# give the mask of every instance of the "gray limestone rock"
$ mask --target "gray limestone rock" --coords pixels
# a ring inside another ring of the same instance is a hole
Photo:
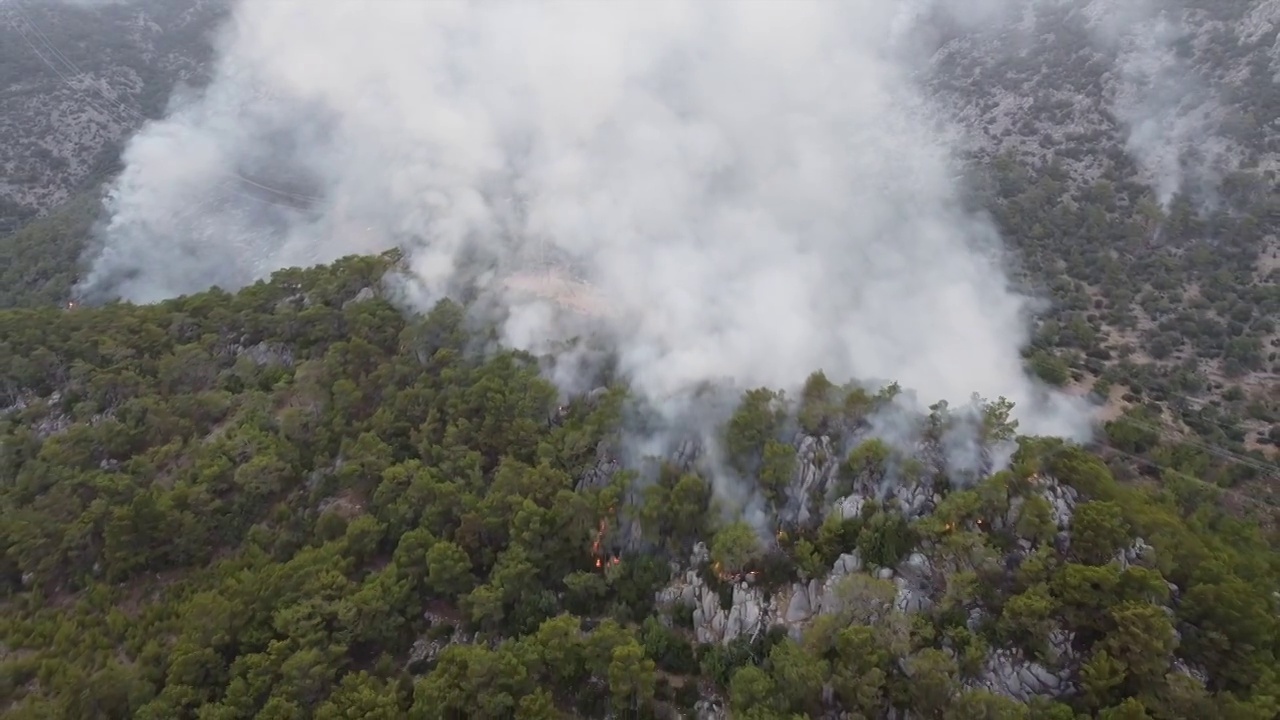
[[[1020,652],[1012,650],[997,650],[988,657],[982,671],[972,684],[977,687],[1026,703],[1033,696],[1058,697],[1071,691],[1070,674],[1067,670],[1054,671],[1038,663],[1025,659]]]
[[[853,493],[837,500],[834,507],[834,511],[842,520],[855,519],[860,518],[864,507],[869,500],[867,497],[859,493]]]
[[[855,549],[853,552],[840,555],[835,562],[832,569],[831,574],[837,576],[841,576],[863,571],[863,564],[859,552]]]
[[[576,488],[577,492],[605,486],[609,483],[615,473],[622,469],[620,464],[606,441],[601,441],[597,447],[595,463],[587,468],[579,478]]]
[[[375,293],[373,289],[369,287],[364,287],[353,297],[342,304],[342,309],[346,309],[353,305],[374,299]]]
[[[1130,546],[1119,551],[1115,557],[1122,570],[1134,565],[1146,566],[1154,555],[1155,548],[1145,542],[1143,538],[1139,537],[1135,539]]]
[[[698,701],[695,705],[695,716],[697,720],[727,720],[730,716],[726,708],[716,699],[707,699],[705,698]]]
[[[294,363],[294,358],[292,350],[286,346],[276,343],[268,343],[264,341],[249,347],[243,347],[237,346],[234,351],[236,356],[248,357],[256,366],[277,366],[292,367]]]
[[[691,437],[682,441],[671,458],[671,464],[683,472],[690,471],[703,455],[704,449],[701,440]]]
[[[784,524],[810,525],[820,521],[812,506],[814,497],[820,500],[826,497],[833,487],[838,468],[838,456],[829,437],[818,437],[803,435],[797,440],[795,468],[792,478],[785,490],[783,507],[779,514],[779,520]]]

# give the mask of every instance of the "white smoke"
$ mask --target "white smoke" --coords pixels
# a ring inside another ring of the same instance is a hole
[[[1178,192],[1189,192],[1202,201],[1212,201],[1228,148],[1218,129],[1224,109],[1209,88],[1194,75],[1187,60],[1178,53],[1178,44],[1189,37],[1190,29],[1185,16],[1152,0],[1092,0],[1085,8],[1094,35],[1101,46],[1116,53],[1117,89],[1113,105],[1114,113],[1126,130],[1126,148],[1153,189],[1160,205],[1166,208]]]
[[[506,339],[534,350],[580,329],[561,312],[507,294],[502,279],[544,257],[566,257],[608,312],[593,323],[615,346],[632,385],[649,398],[663,399],[708,379],[730,376],[743,386],[795,387],[817,367],[833,377],[895,378],[924,398],[964,402],[972,392],[1015,400],[1024,433],[1087,435],[1087,414],[1079,404],[1039,388],[1022,369],[1020,351],[1027,339],[1026,302],[1009,288],[1001,263],[1001,244],[990,222],[960,205],[948,123],[923,94],[907,61],[911,17],[883,0],[519,2],[381,2],[241,0],[220,40],[220,59],[211,87],[132,139],[109,203],[112,217],[84,290],[148,302],[218,284],[233,288],[280,268],[398,245],[408,248],[414,296],[425,305],[471,282],[507,299]]]

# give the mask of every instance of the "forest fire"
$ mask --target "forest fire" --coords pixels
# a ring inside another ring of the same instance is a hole
[[[727,572],[719,562],[712,563],[712,570],[720,580],[728,582],[736,582],[743,581],[754,582],[758,575],[758,571],[752,570],[745,570],[737,572]]]
[[[606,559],[603,550],[603,542],[609,528],[607,517],[601,519],[599,523],[597,533],[592,545],[592,553],[595,557],[595,568],[602,569],[607,566],[617,566],[620,562],[620,558],[615,555],[611,555]],[[611,507],[608,512],[612,515],[615,509]]]

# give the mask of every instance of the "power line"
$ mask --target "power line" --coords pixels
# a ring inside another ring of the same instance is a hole
[[[45,34],[29,18],[22,10],[17,10],[18,7],[25,7],[21,1],[15,1],[15,9],[29,28],[48,50],[53,57],[62,61],[78,77],[82,79],[110,104],[113,104],[125,113],[130,114],[141,120],[146,119],[142,114],[127,106],[117,98],[109,95],[96,84],[89,75],[85,73],[54,46]]]
[[[1280,514],[1280,504],[1258,496],[1204,481],[1196,477],[1192,474],[1121,449],[1104,440],[1095,440],[1095,444],[1131,460],[1138,464],[1153,468],[1163,474],[1173,472],[1209,487],[1223,496],[1234,499],[1243,504],[1263,508],[1272,513]],[[1236,462],[1269,474],[1264,474],[1264,478],[1280,479],[1280,469],[1270,465],[1203,443],[1177,437],[1176,440],[1200,447],[1206,451],[1230,462]],[[1128,422],[1156,433],[1163,439],[1171,439],[1164,430],[1143,422],[1124,417],[1116,420],[1120,422]]]
[[[1268,462],[1245,456],[1195,438],[1179,434],[1175,436],[1166,429],[1145,422],[1129,416],[1122,416],[1111,422],[1126,422],[1137,427],[1153,432],[1166,440],[1173,439],[1181,443],[1186,444],[1223,459],[1229,460],[1256,470],[1271,478],[1280,479],[1280,467]]]
[[[1104,441],[1096,441],[1096,444],[1140,464],[1145,465],[1164,472],[1175,472],[1211,488],[1215,491],[1227,496],[1236,498],[1246,503],[1260,505],[1272,510],[1280,510],[1280,504],[1274,503],[1259,497],[1246,494],[1230,488],[1224,488],[1215,484],[1209,483],[1171,467],[1163,465],[1152,460],[1120,449]]]
[[[75,64],[56,48],[48,38],[23,10],[25,6],[22,2],[14,0],[13,11],[31,33],[39,40],[49,54],[63,63],[76,77],[81,79],[109,104],[113,105],[127,116],[123,119],[108,109],[101,108],[94,101],[82,96],[83,101],[102,114],[128,128],[137,122],[150,120],[146,116],[106,92]],[[284,190],[248,178],[235,171],[230,171],[221,174],[279,197],[289,198],[302,203],[319,202],[321,197]],[[80,92],[72,78],[68,76],[41,52],[21,28],[16,28],[35,55],[74,91]],[[266,198],[259,198],[243,193],[236,193],[246,197],[252,197],[266,203],[286,208],[297,209],[294,205],[274,202]]]

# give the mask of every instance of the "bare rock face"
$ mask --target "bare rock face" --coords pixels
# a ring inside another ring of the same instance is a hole
[[[9,395],[7,404],[0,408],[0,417],[5,417],[12,414],[20,413],[34,403],[40,401],[36,393],[28,392],[11,391]]]
[[[658,607],[670,613],[677,606],[692,607],[695,638],[699,643],[726,643],[738,637],[756,638],[775,626],[784,628],[796,639],[816,615],[840,611],[837,588],[842,578],[865,571],[864,564],[857,551],[839,556],[825,578],[793,583],[769,595],[748,580],[736,580],[727,591],[732,594],[727,605],[722,602],[722,596],[707,585],[696,569],[686,570],[654,596]],[[933,568],[921,554],[915,554],[904,564],[905,574],[901,577],[900,606],[914,612],[930,605],[927,586]],[[694,569],[706,561],[705,546],[699,542],[692,559]],[[886,568],[888,575],[892,577],[893,571]]]
[[[859,517],[866,503],[886,493],[897,501],[903,512],[909,518],[918,517],[932,511],[940,499],[927,483],[898,479],[886,484],[881,477],[861,477],[854,480],[852,492],[831,501],[839,483],[838,472],[843,456],[830,437],[802,435],[796,439],[796,465],[791,481],[785,489],[785,501],[778,515],[780,523],[784,525],[813,526],[821,522],[832,511],[843,519]]]
[[[1066,552],[1070,545],[1070,537],[1069,530],[1074,512],[1079,500],[1079,494],[1074,488],[1060,483],[1057,479],[1043,476],[1032,476],[1031,481],[1036,490],[1049,504],[1053,520],[1058,530],[1055,540],[1055,548],[1061,552]]]
[[[756,638],[778,626],[797,640],[818,615],[842,612],[849,590],[841,581],[851,575],[869,574],[894,586],[892,601],[881,610],[907,614],[929,611],[946,587],[947,564],[932,556],[932,545],[923,545],[893,567],[868,567],[857,550],[839,556],[825,576],[794,582],[769,593],[747,580],[737,580],[716,591],[708,586],[697,569],[686,569],[655,597],[660,608],[669,611],[681,605],[692,609],[695,640],[707,643],[726,643],[736,638]],[[1071,633],[1058,629],[1050,633],[1046,656],[1033,659],[1015,649],[999,649],[988,656],[980,674],[966,684],[1024,702],[1035,696],[1061,697],[1078,691],[1073,681],[1080,662]],[[820,438],[801,439],[805,460],[797,470],[791,496],[797,507],[814,513],[807,501],[834,485],[834,472],[822,455],[824,441]],[[1053,509],[1054,522],[1066,532],[1078,500],[1077,492],[1051,478],[1035,477],[1032,491],[1045,497]],[[928,483],[904,484],[888,491],[911,517],[929,513],[939,500]],[[848,518],[858,515],[869,497],[859,491],[836,500],[827,510]],[[1140,539],[1120,553],[1122,563],[1143,563],[1150,548]],[[976,632],[989,617],[989,611],[977,605],[968,609],[968,627]],[[710,560],[705,544],[696,545],[687,567],[698,568]],[[1022,503],[1014,500],[1006,516],[993,520],[996,525],[1015,523]],[[1032,551],[1030,544],[1013,552],[1021,557]],[[1194,678],[1194,669],[1185,671]]]
[[[342,306],[344,310],[354,305],[374,299],[376,295],[373,289],[369,287],[364,287],[354,296],[350,299],[344,302]]]
[[[690,471],[703,456],[705,449],[700,439],[691,437],[683,440],[677,448],[671,459],[672,464],[682,472]]]
[[[697,569],[690,569],[657,594],[655,600],[659,607],[671,609],[678,605],[692,606],[694,631],[698,643],[726,643],[738,637],[756,638],[768,628],[777,614],[777,604],[766,598],[761,590],[745,581],[734,582],[731,589],[732,597],[727,609],[722,604],[720,594],[705,584]]]
[[[63,396],[61,391],[55,391],[43,399],[32,392],[18,392],[9,406],[0,407],[0,418],[34,409],[36,416],[31,422],[31,428],[40,439],[46,439],[66,432],[77,420],[61,409]],[[95,425],[114,417],[114,409],[96,414],[88,419],[88,424]]]
[[[1035,696],[1057,697],[1074,690],[1071,684],[1069,670],[1051,670],[1036,662],[1027,660],[1020,652],[1009,650],[997,650],[988,657],[982,672],[972,685],[1025,703]]]
[[[933,565],[925,555],[916,551],[900,564],[893,578],[897,590],[895,605],[899,611],[906,613],[922,612],[932,606],[931,593],[934,587],[935,570]]]
[[[710,561],[710,555],[709,550],[705,543],[699,542],[694,545],[690,561],[692,566],[696,566]]]
[[[414,643],[411,649],[406,668],[420,667],[433,665],[443,651],[451,642],[441,639],[418,638]]]
[[[234,352],[237,357],[243,356],[248,358],[256,365],[261,367],[268,366],[277,366],[292,367],[294,363],[294,358],[292,350],[283,344],[275,343],[269,343],[264,341],[248,347],[236,346]]]
[[[575,491],[580,492],[595,488],[603,487],[609,483],[615,473],[620,470],[621,466],[606,440],[601,442],[597,446],[595,463],[587,468],[579,478]]]
[[[702,699],[697,702],[695,706],[695,715],[698,720],[727,720],[730,716],[727,709],[723,704],[713,699]]]
[[[814,506],[815,498],[821,501],[833,487],[839,464],[839,457],[831,440],[826,436],[819,437],[803,435],[797,439],[795,468],[793,476],[785,492],[785,504],[779,518],[783,524],[808,525],[820,520]]]
[[[865,496],[858,493],[853,493],[837,500],[832,510],[843,520],[859,518],[869,499]]]
[[[1130,546],[1118,551],[1115,560],[1123,571],[1132,566],[1147,566],[1154,555],[1155,548],[1147,543],[1140,537],[1135,539]]]
[[[821,599],[821,589],[815,579],[807,583],[795,583],[787,589],[779,603],[784,609],[780,622],[789,629],[794,635],[798,635],[802,629],[804,624],[816,614],[818,603]]]
[[[445,649],[454,644],[471,644],[477,641],[475,635],[458,631],[455,626],[457,619],[428,609],[423,615],[429,629],[445,629],[445,632],[437,632],[419,638],[414,642],[405,666],[406,671],[417,674],[423,674],[431,668]]]
[[[940,496],[924,483],[918,482],[910,483],[894,483],[891,490],[892,496],[896,499],[903,514],[908,519],[914,519],[930,513],[941,500]]]
[[[1172,668],[1173,672],[1189,677],[1196,681],[1202,685],[1206,685],[1209,680],[1209,673],[1202,667],[1188,664],[1184,660],[1178,659],[1173,664]]]

